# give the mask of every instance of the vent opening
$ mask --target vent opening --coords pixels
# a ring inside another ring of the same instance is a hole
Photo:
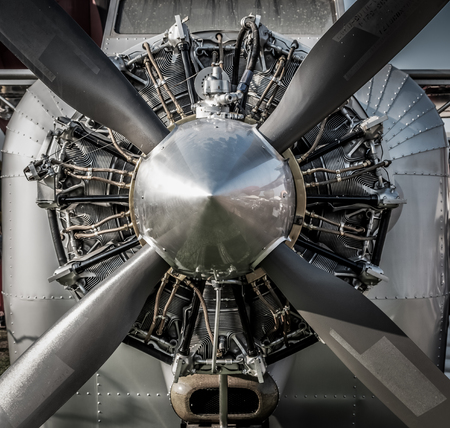
[[[259,399],[256,393],[251,390],[243,388],[228,388],[228,415],[234,415],[251,414],[256,413],[259,407]],[[197,390],[190,396],[190,407],[193,414],[198,415],[208,415],[219,414],[219,388],[207,388]]]

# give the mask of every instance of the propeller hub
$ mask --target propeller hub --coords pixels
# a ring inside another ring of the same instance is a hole
[[[203,119],[189,122],[177,128],[152,151],[140,164],[133,190],[133,205],[136,227],[144,240],[155,248],[158,253],[173,267],[182,273],[196,277],[207,277],[214,275],[218,278],[231,278],[248,273],[274,248],[287,238],[292,225],[295,211],[295,186],[291,171],[287,163],[259,133],[255,127],[236,121],[217,119]]]

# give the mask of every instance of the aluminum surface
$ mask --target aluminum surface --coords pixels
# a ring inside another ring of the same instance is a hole
[[[447,321],[444,317],[444,310],[447,306],[449,288],[448,241],[448,144],[445,137],[443,124],[434,106],[424,92],[407,74],[389,65],[384,68],[355,95],[368,115],[387,115],[382,143],[385,156],[393,161],[388,170],[391,177],[402,191],[408,203],[403,206],[399,219],[387,236],[380,266],[389,278],[390,282],[382,282],[372,289],[368,294],[419,346],[436,364],[442,366],[444,355],[441,345],[445,339],[445,328]],[[413,301],[409,300],[419,300],[423,303]]]
[[[246,123],[216,119],[204,119],[185,123],[176,129],[141,163],[137,175],[133,199],[137,225],[141,234],[171,266],[188,275],[207,277],[214,274],[221,278],[231,278],[250,272],[252,263],[257,263],[278,244],[287,238],[292,225],[295,208],[295,191],[293,178],[286,161]]]
[[[426,426],[443,426],[450,417],[450,381],[436,366],[399,328],[391,319],[359,292],[334,276],[311,265],[284,245],[280,245],[260,264],[270,277],[307,322],[340,360],[410,428],[420,428]]]
[[[382,259],[383,269],[388,263],[399,275],[387,284],[380,283],[369,296],[376,292],[378,303],[433,359],[437,358],[439,343],[438,331],[448,297],[444,294],[435,297],[434,293],[438,288],[437,282],[428,278],[428,273],[437,278],[438,260],[443,254],[445,266],[447,262],[447,236],[439,234],[440,222],[439,218],[440,210],[444,211],[444,224],[447,225],[447,178],[442,170],[433,176],[421,176],[423,163],[420,158],[403,175],[397,174],[395,179],[405,190],[405,196],[408,200],[409,219],[399,231],[395,225],[391,242],[387,242],[385,254],[393,255]],[[362,426],[366,428],[379,428],[380,424],[391,427],[404,427],[338,359],[323,344],[317,344],[275,365],[287,371],[281,377],[274,376],[278,383],[287,382],[280,399],[280,404],[270,421],[271,428],[289,427],[301,420],[304,427],[337,426]],[[32,300],[19,296],[10,300],[13,305],[8,327],[23,334],[20,343],[10,343],[19,354],[38,335],[59,318],[65,304],[71,305],[71,300],[59,300],[51,287],[61,290],[56,284],[47,284],[45,264],[55,265],[55,256],[50,241],[46,240],[47,220],[34,205],[35,189],[16,177],[3,178],[3,215],[4,251],[8,250],[7,242],[12,238],[14,252],[10,252],[11,263],[5,263],[9,258],[4,257],[4,285],[7,279],[13,285],[12,290],[25,289],[40,292],[30,296],[39,298]],[[88,428],[101,426],[116,427],[177,427],[179,421],[171,410],[163,388],[157,388],[161,381],[161,368],[155,360],[122,344],[119,349],[105,365],[103,374],[109,379],[98,382],[93,377],[44,427],[49,428]],[[22,161],[18,155],[32,146],[35,136],[40,137],[38,126],[34,126],[30,119],[40,124],[43,120],[47,130],[52,129],[52,115],[58,115],[56,101],[47,90],[48,97],[32,105],[31,97],[27,97],[30,110],[14,125],[15,137],[10,131],[9,142],[16,141],[8,147],[16,154],[8,157],[3,166],[11,165],[10,174],[22,174]],[[118,42],[115,36],[105,40],[109,52],[122,52],[125,44],[129,46],[145,39],[123,36]],[[441,254],[432,240],[427,238],[429,232],[446,240]],[[421,283],[432,290],[415,300],[408,288],[421,290]],[[386,90],[383,100],[397,99],[398,86]],[[436,149],[434,160],[448,158]],[[399,109],[407,109],[409,102],[398,103]],[[26,138],[19,133],[23,124],[26,130]],[[44,296],[54,295],[55,300],[42,300]],[[423,55],[414,50],[413,55],[419,60]],[[407,155],[409,140],[402,145]],[[11,223],[11,229],[6,226],[5,214]],[[141,397],[147,392],[151,393],[150,399]],[[436,198],[441,191],[444,196],[441,201]],[[435,173],[427,167],[426,174]],[[6,208],[12,203],[11,214]],[[428,193],[434,193],[434,199],[428,197]],[[427,257],[430,252],[438,258]],[[444,270],[446,287],[448,276]],[[410,91],[401,90],[403,96]],[[417,238],[418,227],[422,234]],[[402,213],[400,226],[405,217]],[[439,179],[439,190],[435,191]]]
[[[75,302],[70,293],[55,283],[49,284],[47,278],[57,266],[57,262],[52,242],[46,213],[36,205],[36,185],[27,181],[23,174],[24,167],[36,158],[48,131],[53,128],[53,119],[60,115],[71,115],[74,111],[62,101],[57,104],[51,91],[38,81],[26,93],[9,123],[3,153],[2,178],[2,222],[3,242],[2,257],[3,291],[11,362],[15,361],[38,337],[55,323]]]
[[[49,231],[46,213],[36,205],[36,185],[27,181],[23,175],[23,168],[38,156],[42,144],[48,131],[53,129],[55,118],[62,115],[70,117],[75,112],[41,83],[37,82],[27,91],[9,125],[5,142],[2,183],[3,239],[3,287],[9,346],[11,363],[15,361],[24,351],[76,303],[71,294],[56,282],[49,283],[47,279],[58,265]],[[124,427],[123,414],[132,427],[160,427],[169,428],[179,422],[166,397],[167,390],[162,373],[161,364],[156,360],[125,345],[121,346],[97,373],[103,378],[100,385],[97,374],[90,379],[66,405],[44,424],[44,428],[90,428],[96,427],[101,419],[111,427]],[[105,396],[99,405],[99,396],[103,392]],[[132,367],[127,364],[133,360]]]
[[[118,269],[115,273],[105,280],[68,312],[49,330],[12,366],[0,377],[0,420],[2,426],[34,427],[43,423],[59,409],[103,364],[120,344],[142,307],[142,303],[167,269],[165,262],[157,255],[152,247],[146,246]]]

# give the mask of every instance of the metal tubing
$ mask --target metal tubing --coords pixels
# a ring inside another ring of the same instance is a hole
[[[238,310],[242,325],[247,338],[247,344],[248,352],[249,356],[255,356],[257,352],[256,351],[253,335],[252,334],[244,299],[241,292],[242,286],[232,286],[232,288],[237,306],[238,306]]]
[[[268,365],[273,364],[280,360],[292,355],[295,353],[300,351],[312,345],[319,341],[315,335],[310,335],[310,336],[291,346],[285,348],[280,351],[271,354],[265,358],[266,364]]]
[[[14,111],[16,111],[16,107],[12,104],[6,99],[0,95],[0,101],[1,101],[9,107]]]
[[[299,164],[301,165],[312,162],[314,160],[326,154],[340,146],[348,141],[364,136],[364,132],[362,130],[351,133],[341,139],[336,141],[329,144],[324,147],[317,150],[306,158]]]
[[[341,177],[339,180],[338,178],[322,181],[307,183],[305,185],[306,188],[314,188],[323,185],[336,183],[352,179],[362,175],[363,174],[370,171],[377,170],[381,167],[386,167],[390,165],[393,161],[383,161],[376,164],[366,168],[359,170],[353,174],[347,176]]]
[[[130,184],[123,182],[118,182],[100,177],[88,175],[80,175],[72,173],[70,170],[65,170],[66,174],[75,178],[82,180],[87,180],[98,181],[110,184],[116,186],[120,188],[130,188]]]
[[[80,196],[73,196],[61,195],[57,197],[57,201],[58,205],[64,205],[74,203],[129,203],[129,195],[102,195]]]
[[[256,25],[253,21],[247,21],[246,25],[250,28],[252,32],[253,40],[252,50],[249,63],[247,69],[253,72],[255,69],[256,63],[259,57],[260,48],[259,31]]]
[[[282,69],[281,73],[279,77],[279,82],[281,82],[284,77],[287,67],[290,63],[293,58],[293,54],[294,52],[299,46],[298,41],[294,40],[291,45],[291,47],[288,53],[287,52],[287,57]],[[272,93],[269,99],[261,116],[264,120],[266,119],[269,113],[269,110],[277,94],[280,85],[277,84]]]
[[[379,266],[384,245],[388,229],[392,211],[391,209],[386,209],[382,214],[377,235],[377,239],[376,242],[371,261],[374,264]]]
[[[198,316],[200,305],[200,300],[197,294],[194,293],[192,304],[191,314],[187,323],[183,338],[180,345],[179,353],[185,356],[189,355],[190,344],[195,327],[195,324]],[[201,283],[197,288],[199,289],[200,293],[203,293],[204,283]]]
[[[116,141],[116,140],[112,131],[109,127],[108,130],[111,141],[116,149],[127,161],[127,162],[132,163],[136,165],[137,164],[137,160],[132,158],[130,155],[126,154]]]
[[[90,143],[102,150],[125,161],[127,161],[126,157],[125,157],[113,146],[111,142],[103,140],[95,135],[93,135],[94,130],[91,133],[84,129],[81,125],[77,124],[71,124],[73,127],[71,131],[72,135],[77,141],[82,140]]]
[[[67,263],[67,258],[61,241],[61,237],[57,221],[56,212],[55,210],[50,209],[47,210],[50,229],[55,250],[58,260],[59,265],[61,266]]]
[[[187,87],[191,104],[194,105],[197,101],[196,97],[196,93],[194,85],[194,79],[191,79],[192,75],[193,75],[190,61],[189,56],[189,45],[186,43],[179,43],[178,47],[180,51],[185,73]]]
[[[212,357],[211,373],[214,374],[216,371],[216,364],[218,344],[219,332],[220,311],[221,301],[221,286],[218,284],[216,284],[216,301],[215,316],[214,333],[214,337]]]
[[[445,111],[450,105],[450,101],[447,102],[437,110],[439,114]]]
[[[130,215],[130,211],[125,211],[118,214],[113,215],[109,216],[94,224],[86,226],[77,225],[68,227],[63,230],[63,232],[73,231],[77,230],[78,231],[85,231],[92,230],[111,220],[117,219],[119,218],[123,218]]]
[[[228,376],[222,373],[219,377],[219,424],[220,428],[228,428],[228,422],[227,418],[228,412]]]
[[[364,204],[369,205],[373,207],[378,207],[379,199],[377,195],[361,196],[353,196],[341,195],[343,196],[335,195],[308,195],[307,200],[307,205],[315,203],[321,203],[340,204],[347,205],[360,204]]]
[[[252,110],[252,112],[256,113],[259,109],[260,106],[270,90],[275,81],[274,79],[277,79],[283,68],[284,70],[285,61],[286,63],[286,59],[283,55],[277,62],[275,72],[273,77],[268,84],[264,90],[261,96]]]
[[[135,247],[140,245],[138,238],[134,238],[133,240],[125,244],[121,245],[117,247],[112,250],[99,254],[87,260],[76,263],[73,266],[73,270],[78,273],[94,265],[112,257],[118,255]]]
[[[186,117],[186,116],[183,110],[171,91],[167,84],[155,59],[154,58],[149,46],[148,43],[144,43],[144,45],[143,45],[147,52],[149,60],[150,60],[152,66],[155,70],[162,85],[171,99],[178,113],[181,117],[182,118]]]
[[[75,233],[74,236],[77,239],[85,239],[94,237],[108,233],[118,232],[123,231],[130,229],[133,229],[133,225],[134,224],[130,223],[119,227],[109,229],[101,230],[95,232],[89,233]]]
[[[304,160],[308,158],[313,151],[315,150],[321,139],[324,132],[326,123],[327,123],[328,117],[326,117],[321,123],[318,135],[317,135],[313,144],[308,150],[306,153],[302,154],[300,158],[298,159],[298,163],[301,164]]]
[[[238,83],[239,63],[240,61],[241,49],[244,36],[247,30],[245,26],[243,26],[240,30],[237,37],[233,61],[233,66],[232,77],[231,81],[232,85],[237,85]]]
[[[163,107],[170,124],[174,123],[173,115],[172,114],[168,108],[163,96],[162,95],[160,88],[153,74],[150,64],[150,60],[146,59],[144,62],[145,65],[150,78],[159,98],[162,106]]]
[[[173,358],[154,348],[152,344],[146,345],[144,343],[130,335],[127,335],[122,342],[123,343],[141,351],[161,361],[166,364],[171,365],[173,361]]]
[[[331,251],[325,249],[311,242],[307,241],[300,237],[298,238],[297,243],[294,247],[297,252],[299,246],[309,250],[313,251],[318,254],[336,262],[342,265],[350,268],[355,271],[355,273],[359,274],[363,271],[363,266],[359,263],[348,259],[341,256]]]

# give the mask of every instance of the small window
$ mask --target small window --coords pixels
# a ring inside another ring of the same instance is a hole
[[[272,30],[284,34],[291,34],[307,36],[320,36],[332,25],[334,14],[333,0],[185,0],[121,0],[115,27],[115,32],[123,34],[158,34],[162,33],[174,24],[174,16],[189,17],[188,27],[192,33],[207,30],[238,31],[240,27],[240,20],[251,13],[255,15],[261,15],[262,23]]]

